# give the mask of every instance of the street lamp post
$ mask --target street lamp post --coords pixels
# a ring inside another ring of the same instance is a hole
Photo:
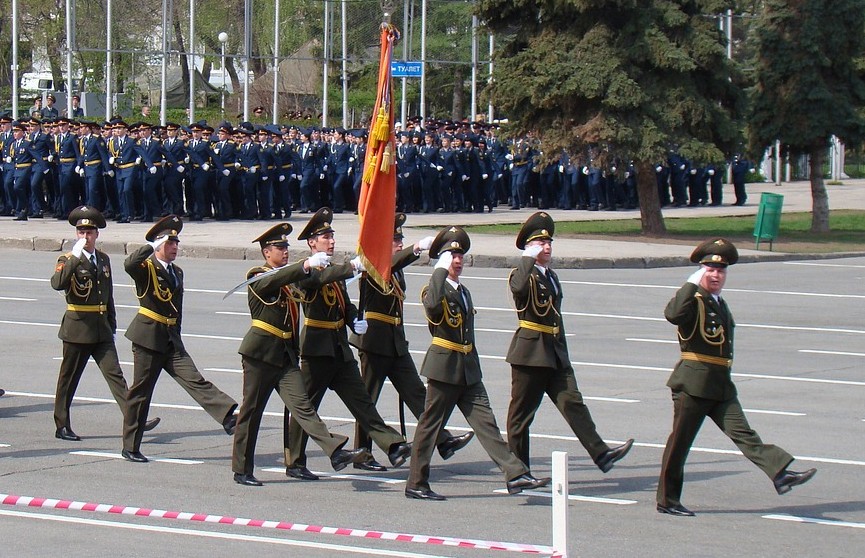
[[[224,118],[225,112],[226,73],[225,52],[226,44],[229,38],[227,32],[219,32],[218,39],[221,44],[221,55],[222,77],[221,107],[221,111]]]

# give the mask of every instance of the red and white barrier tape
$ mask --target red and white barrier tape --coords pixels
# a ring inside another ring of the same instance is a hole
[[[107,504],[90,503],[66,500],[9,495],[0,493],[0,504],[4,505],[46,509],[71,510],[176,520],[222,524],[249,527],[254,527],[365,538],[488,550],[496,550],[536,554],[554,554],[552,547],[517,543],[499,542],[410,534],[299,524],[280,521],[261,520],[185,512],[160,510]]]

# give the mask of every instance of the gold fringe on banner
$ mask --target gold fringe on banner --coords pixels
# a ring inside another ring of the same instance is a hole
[[[389,172],[393,159],[392,147],[389,143],[385,148],[382,155],[382,159],[380,169],[381,172],[386,174]]]

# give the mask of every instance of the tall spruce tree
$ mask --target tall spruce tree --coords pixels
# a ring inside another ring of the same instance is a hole
[[[749,146],[752,153],[759,152],[779,139],[786,153],[793,155],[805,155],[809,157],[812,200],[812,233],[829,232],[829,202],[823,176],[823,165],[832,134],[851,146],[860,143],[865,135],[865,84],[863,80],[865,41],[865,0],[764,0],[755,30],[756,52],[754,61],[756,84],[752,91],[748,126]]]
[[[497,35],[498,50],[491,92],[492,99],[513,124],[514,132],[539,130],[547,155],[565,149],[574,154],[596,145],[636,163],[643,234],[661,237],[666,231],[660,208],[654,168],[674,145],[682,156],[705,162],[722,161],[740,139],[736,119],[742,108],[742,98],[732,63],[727,59],[725,39],[720,31],[717,15],[732,7],[730,0],[479,0],[479,14]]]

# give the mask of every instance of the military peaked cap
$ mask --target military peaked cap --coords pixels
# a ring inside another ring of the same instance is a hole
[[[738,252],[734,244],[723,238],[716,238],[705,241],[696,247],[690,257],[690,262],[716,267],[724,267],[735,264],[738,260]]]
[[[519,249],[525,249],[526,244],[530,241],[538,239],[545,239],[552,240],[555,228],[555,224],[551,216],[545,212],[541,211],[533,214],[526,220],[518,234],[516,240],[516,247]]]
[[[460,226],[453,226],[442,230],[438,233],[432,243],[429,253],[429,257],[434,259],[439,257],[442,252],[449,251],[459,253],[467,253],[470,248],[470,239],[467,233]]]

